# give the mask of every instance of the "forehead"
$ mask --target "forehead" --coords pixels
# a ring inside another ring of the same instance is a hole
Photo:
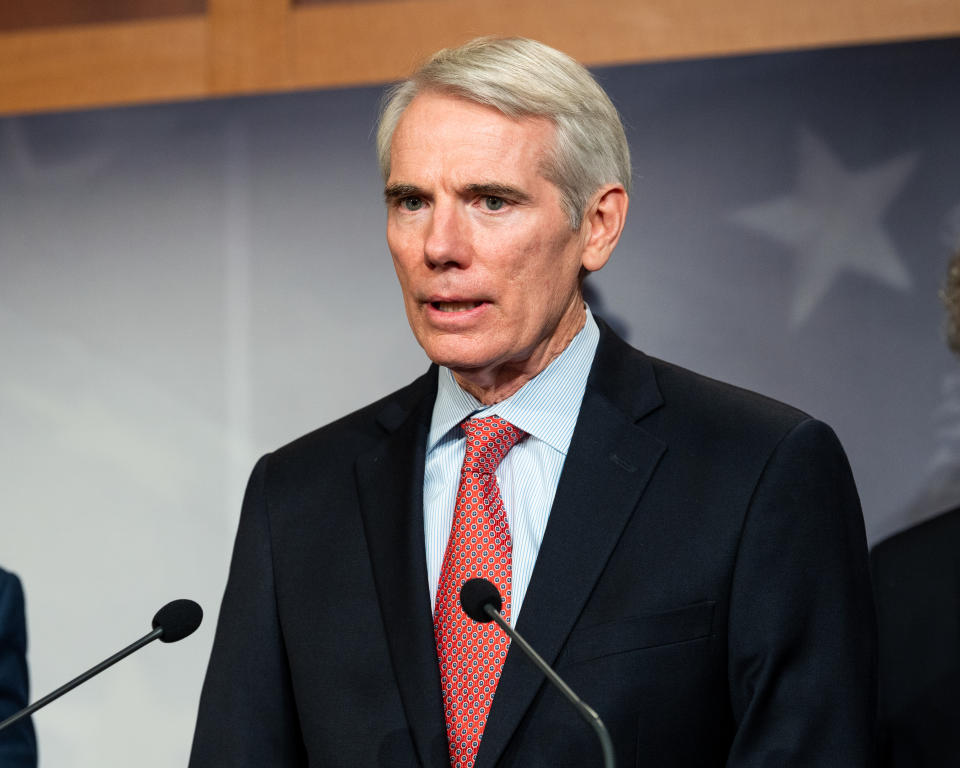
[[[445,176],[508,175],[518,177],[538,175],[546,154],[553,146],[555,128],[548,119],[539,117],[508,117],[495,108],[452,95],[427,91],[417,95],[400,117],[391,141],[390,181],[410,180],[411,174],[422,175],[439,174]]]

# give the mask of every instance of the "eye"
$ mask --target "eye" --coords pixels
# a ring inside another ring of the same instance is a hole
[[[503,198],[495,196],[486,196],[483,198],[486,209],[492,211],[499,211],[506,205],[506,201]]]
[[[405,210],[413,212],[421,210],[423,206],[423,200],[418,197],[406,197],[399,200],[399,205]]]

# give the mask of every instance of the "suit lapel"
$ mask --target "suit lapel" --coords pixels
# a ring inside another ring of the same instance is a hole
[[[422,486],[425,446],[436,388],[436,371],[423,380],[419,395],[409,408],[393,403],[383,409],[379,421],[389,434],[371,450],[357,458],[356,468],[363,520],[377,592],[396,679],[417,752],[422,765],[432,768],[448,767],[447,744],[433,631],[423,536]]]
[[[517,625],[518,629],[549,664],[554,662],[588,599],[666,446],[637,425],[636,421],[662,403],[649,360],[625,344],[601,324],[602,335],[549,520]],[[477,768],[489,768],[496,764],[545,678],[518,650],[508,654],[478,755]]]

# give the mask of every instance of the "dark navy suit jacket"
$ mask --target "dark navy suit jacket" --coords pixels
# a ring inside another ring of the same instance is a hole
[[[24,597],[19,579],[13,574],[0,569],[0,722],[28,705],[29,690],[26,657],[26,630]],[[34,768],[37,763],[36,741],[32,722],[26,718],[0,732],[0,767],[5,768]]]
[[[787,406],[655,360],[629,347],[601,323],[601,338],[548,524],[517,628],[600,715],[611,731],[619,766],[777,766],[866,766],[872,759],[875,706],[875,629],[864,531],[857,493],[842,449],[830,428]],[[191,768],[261,766],[447,766],[448,756],[424,552],[422,488],[425,445],[436,389],[435,367],[413,384],[261,459],[250,478],[195,733]],[[478,755],[477,767],[581,768],[602,762],[594,733],[518,651],[509,652]]]
[[[882,766],[893,768],[936,768],[960,764],[960,509],[952,510],[879,543],[871,552],[880,631],[880,711]]]

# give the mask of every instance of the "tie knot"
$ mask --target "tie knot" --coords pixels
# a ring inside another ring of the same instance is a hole
[[[466,420],[460,425],[466,434],[467,442],[466,452],[462,471],[492,474],[511,447],[528,435],[500,417],[492,416],[483,418]]]

